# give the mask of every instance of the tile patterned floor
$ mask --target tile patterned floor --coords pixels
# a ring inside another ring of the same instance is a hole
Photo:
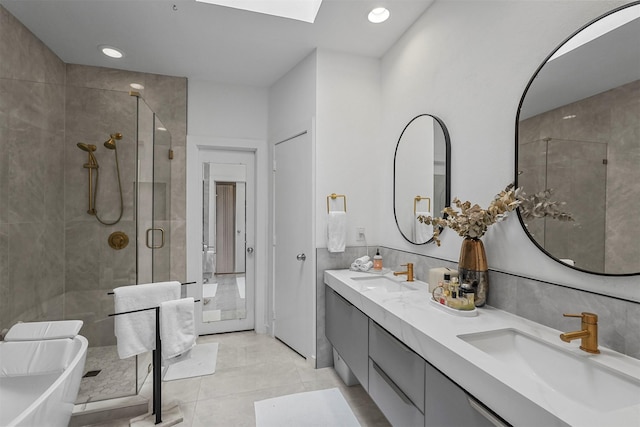
[[[100,371],[97,376],[82,378],[80,387],[76,403],[84,403],[121,397],[135,394],[136,380],[135,366],[136,362],[136,358],[120,359],[118,355],[116,346],[105,346],[101,347],[88,347],[84,373],[95,370]]]
[[[268,398],[307,391],[338,387],[363,427],[386,427],[390,425],[360,385],[349,387],[345,386],[332,368],[314,369],[301,357],[279,341],[268,336],[250,331],[199,337],[198,343],[218,342],[219,346],[216,373],[212,375],[163,383],[163,406],[180,405],[185,421],[178,425],[186,427],[233,427],[255,426],[254,402]],[[128,427],[128,420],[115,420],[98,426],[103,427]],[[141,394],[151,398],[152,392],[151,385],[148,381],[143,387]]]

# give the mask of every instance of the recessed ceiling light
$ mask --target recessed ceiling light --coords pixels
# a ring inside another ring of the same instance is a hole
[[[144,85],[143,85],[139,83],[132,83],[131,82],[130,87],[137,90],[141,90],[144,89]]]
[[[124,53],[120,50],[114,47],[105,45],[99,45],[99,50],[105,55],[112,58],[118,59],[124,57]]]
[[[385,21],[389,18],[390,14],[389,10],[383,7],[379,7],[374,9],[368,14],[368,20],[373,23],[381,23]]]

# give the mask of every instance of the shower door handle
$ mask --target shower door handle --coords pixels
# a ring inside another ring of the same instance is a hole
[[[150,249],[159,249],[164,247],[165,243],[165,233],[164,229],[160,228],[150,228],[146,230],[146,246]],[[151,244],[150,245],[150,240],[149,238],[150,234],[155,231],[160,231],[161,233],[161,242],[159,246],[155,246]]]

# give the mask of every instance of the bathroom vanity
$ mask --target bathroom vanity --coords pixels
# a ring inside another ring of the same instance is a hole
[[[480,309],[477,317],[462,317],[441,310],[429,301],[428,285],[423,282],[404,282],[391,276],[383,276],[346,270],[329,270],[323,275],[326,286],[326,335],[334,348],[391,423],[398,426],[489,426],[494,425],[541,426],[638,426],[640,419],[640,361],[602,347],[601,354],[593,355],[581,351],[577,342],[567,344],[560,340],[558,331],[490,307]]]

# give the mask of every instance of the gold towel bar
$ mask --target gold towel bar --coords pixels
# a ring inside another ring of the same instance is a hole
[[[414,214],[418,213],[417,212],[417,203],[422,200],[427,200],[428,202],[428,212],[431,213],[431,201],[429,197],[417,195],[414,199]]]
[[[330,199],[334,200],[337,198],[343,198],[344,206],[344,212],[348,211],[347,210],[346,199],[346,195],[339,195],[335,193],[330,194],[332,195],[327,196],[327,211],[329,214],[330,210]]]

